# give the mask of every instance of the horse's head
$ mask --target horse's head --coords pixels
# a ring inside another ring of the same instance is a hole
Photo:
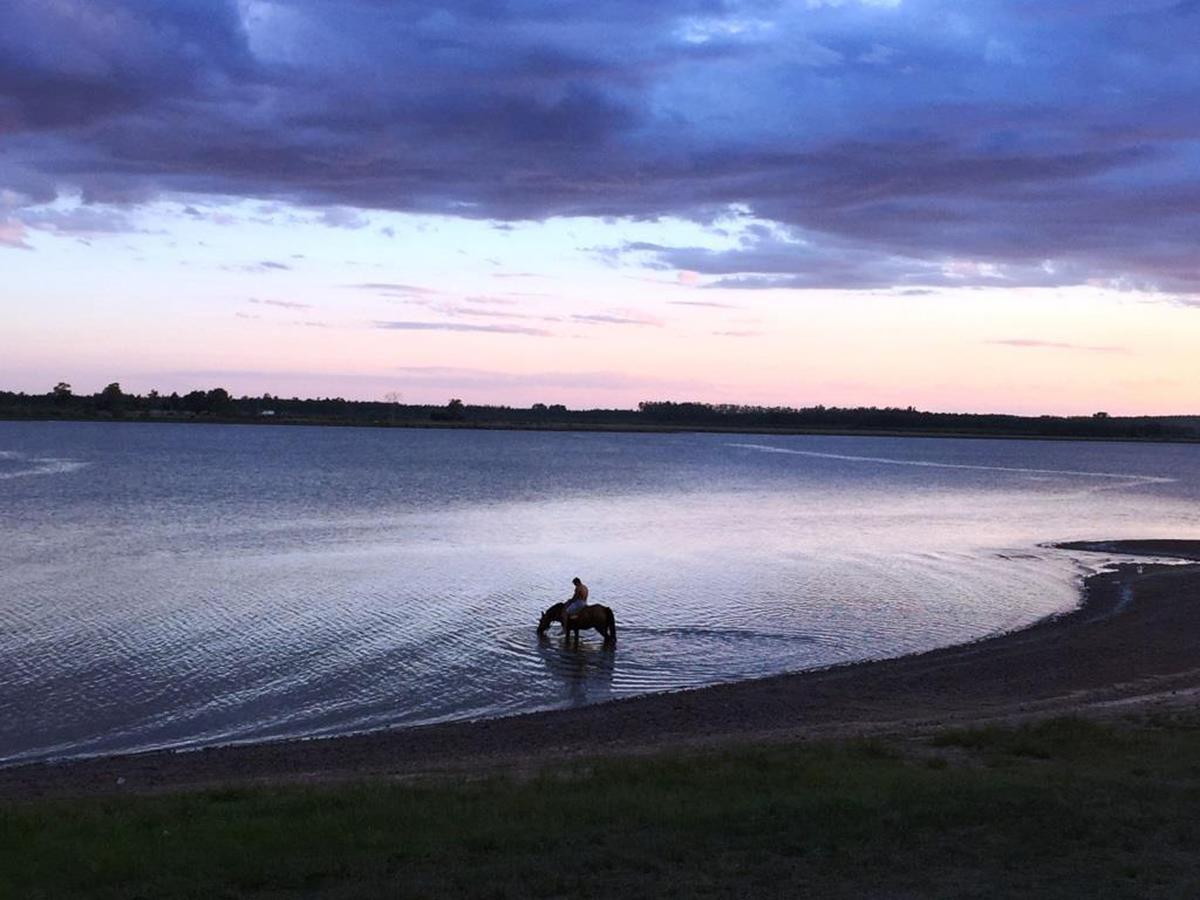
[[[560,602],[548,608],[541,616],[537,629],[539,635],[544,634],[551,624],[555,622],[561,621],[561,615],[564,604]]]

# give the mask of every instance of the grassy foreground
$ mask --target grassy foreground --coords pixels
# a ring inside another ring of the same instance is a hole
[[[1200,725],[1194,720],[1111,726],[1061,719],[1021,728],[944,732],[932,738],[754,748],[685,757],[602,762],[529,780],[494,779],[463,784],[370,784],[307,789],[225,790],[183,795],[21,802],[0,807],[0,897],[354,897],[729,896],[1200,897]]]

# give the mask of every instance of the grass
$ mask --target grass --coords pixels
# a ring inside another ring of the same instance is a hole
[[[499,779],[463,784],[374,784],[321,788],[222,790],[196,794],[19,803],[0,809],[0,897],[486,897],[799,897],[1200,896],[1200,728],[1188,721],[1111,727],[1065,718],[1027,727],[948,731],[922,743],[893,740],[743,749],[714,754],[591,763],[584,772],[547,774],[530,782]]]

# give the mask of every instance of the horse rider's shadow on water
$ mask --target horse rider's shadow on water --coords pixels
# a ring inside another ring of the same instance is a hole
[[[592,702],[611,695],[616,661],[615,649],[610,643],[596,644],[585,642],[577,645],[565,635],[552,637],[546,634],[538,634],[536,651],[550,677],[564,686],[572,704]]]

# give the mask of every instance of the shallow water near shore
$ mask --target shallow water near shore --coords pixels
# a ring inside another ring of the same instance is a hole
[[[551,708],[923,650],[1017,628],[1075,605],[1087,555],[1044,548],[1045,541],[1143,537],[1200,537],[1200,454],[1194,446],[945,439],[486,432],[101,423],[0,423],[0,762],[328,734]],[[614,650],[587,632],[578,650],[533,633],[541,609],[568,596],[576,574],[617,614],[619,641]]]

